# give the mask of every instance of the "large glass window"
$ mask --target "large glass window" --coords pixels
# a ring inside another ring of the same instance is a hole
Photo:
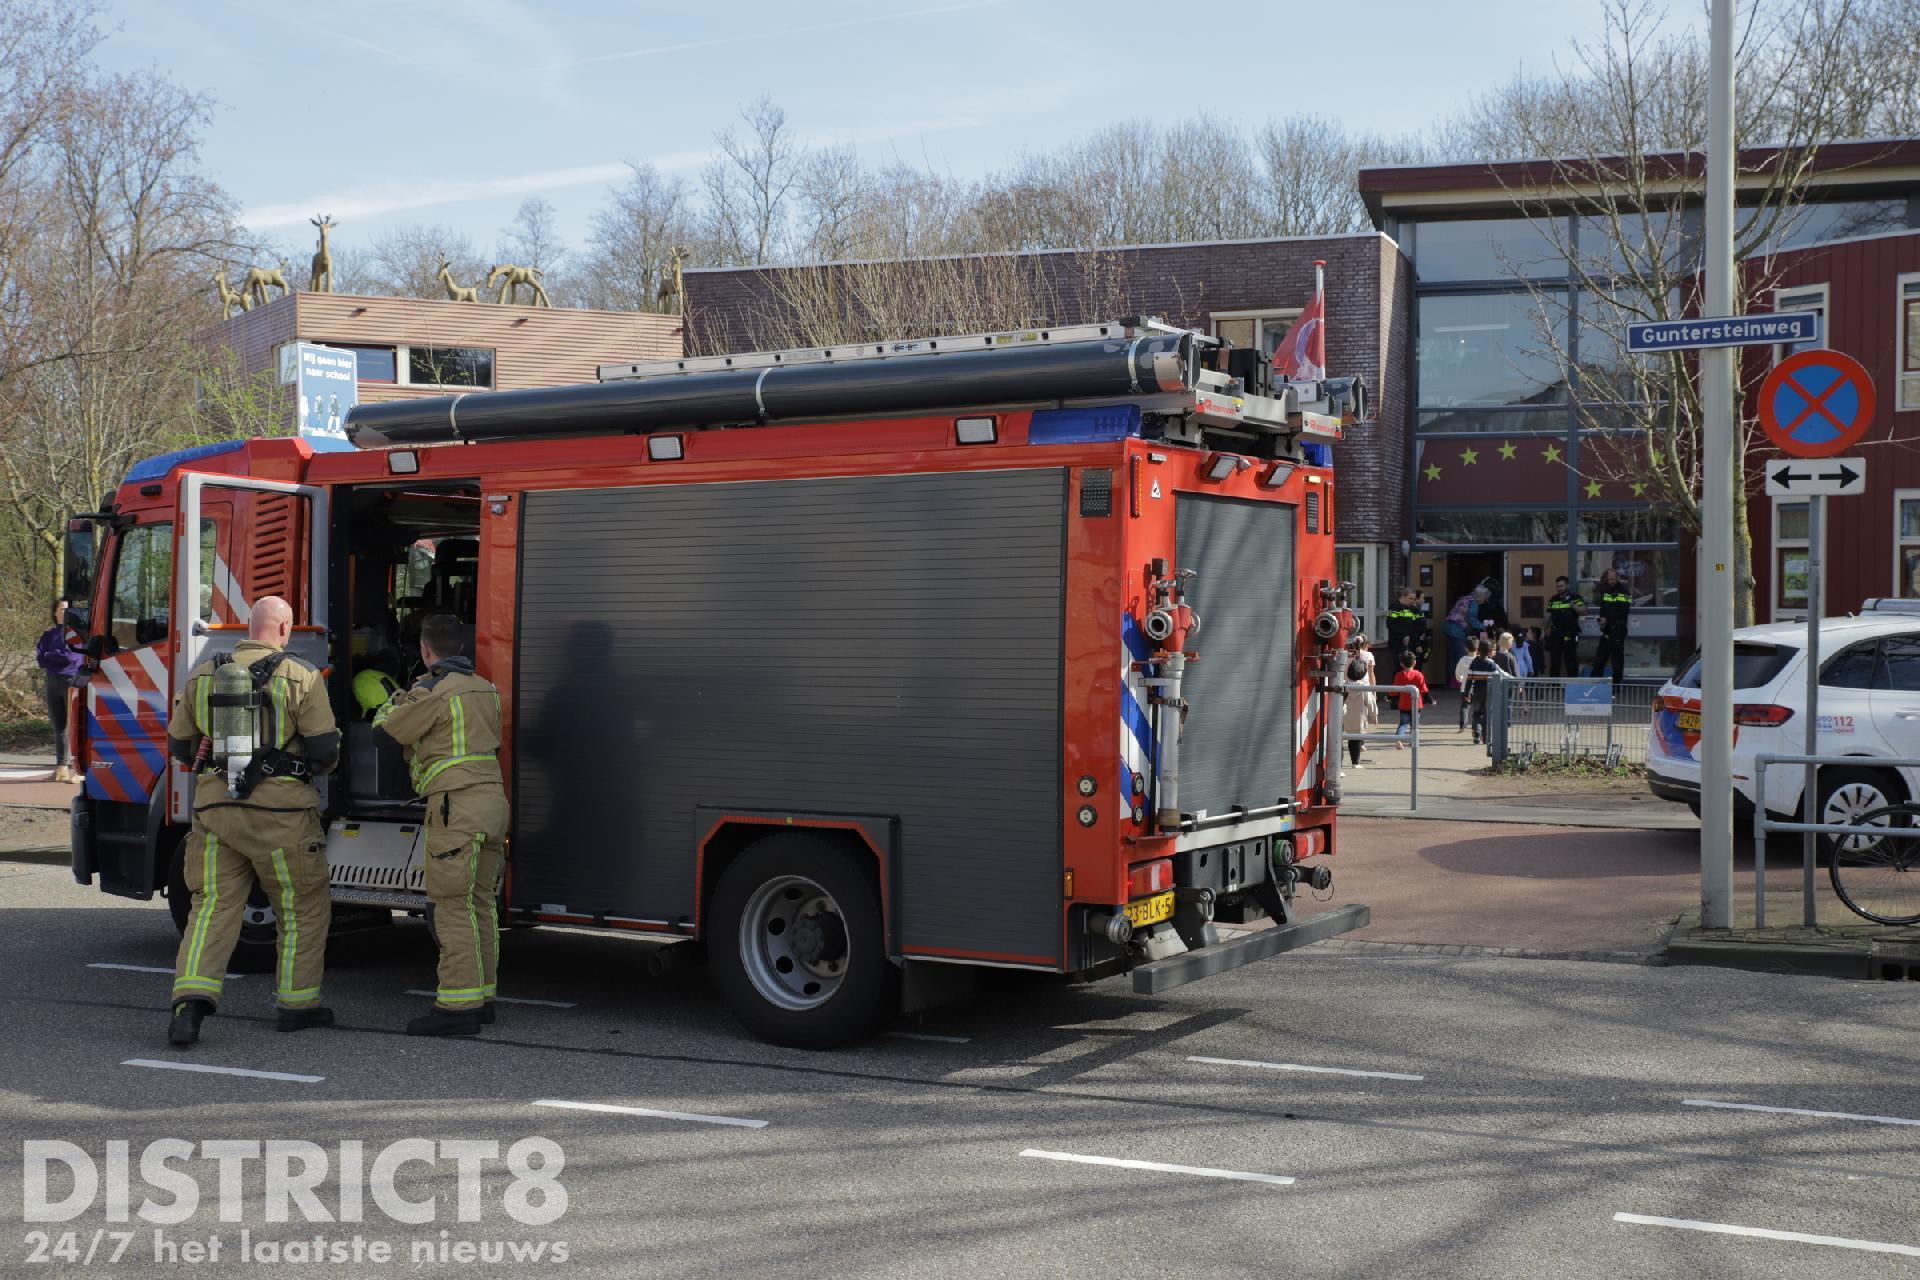
[[[1416,275],[1421,281],[1504,280],[1526,277],[1565,277],[1567,261],[1542,226],[1528,217],[1422,222],[1415,227],[1413,253]]]
[[[1533,405],[1565,402],[1566,391],[1555,349],[1565,350],[1568,325],[1563,306],[1543,305],[1526,293],[1424,296],[1418,300],[1417,370],[1419,403],[1422,407]]]
[[[1658,511],[1643,509],[1639,510],[1583,511],[1579,517],[1579,538],[1582,543],[1651,543],[1674,542],[1678,539],[1677,525],[1671,516]]]
[[[1564,434],[1569,424],[1568,410],[1562,407],[1549,409],[1467,408],[1421,411],[1416,416],[1416,430],[1422,434],[1497,432],[1504,434]]]
[[[1680,291],[1672,288],[1665,299],[1622,287],[1609,291],[1577,290],[1577,338],[1581,398],[1588,401],[1641,402],[1665,400],[1666,394],[1661,378],[1668,366],[1657,357],[1630,354],[1626,348],[1627,326],[1632,323],[1678,317],[1683,312]]]
[[[1907,226],[1907,202],[1904,196],[1879,199],[1809,203],[1787,212],[1756,252],[1766,254],[1801,245],[1899,230]],[[1758,220],[1771,217],[1771,213],[1755,209],[1742,209],[1736,214],[1738,225],[1737,239],[1743,244]]]
[[[1635,608],[1671,608],[1680,605],[1680,583],[1681,553],[1675,549],[1628,548],[1581,549],[1578,566],[1579,592],[1590,601],[1596,600],[1599,580],[1608,568],[1614,569],[1628,589]]]
[[[411,384],[483,387],[490,388],[493,384],[493,351],[481,348],[412,346],[408,350],[408,377]]]
[[[1676,217],[1665,211],[1586,216],[1578,219],[1578,261],[1585,274],[1596,277],[1644,274],[1659,266],[1669,271],[1686,269],[1699,252],[1702,238],[1702,216],[1698,210],[1689,210]]]
[[[355,356],[357,380],[362,383],[393,383],[397,381],[396,349],[391,346],[358,346],[328,342],[327,345],[353,352]]]
[[[118,649],[128,649],[157,642],[165,637],[169,622],[172,574],[173,524],[166,522],[133,526],[122,533],[116,555],[110,613],[110,628]]]
[[[1563,544],[1566,540],[1568,521],[1565,511],[1500,512],[1496,511],[1429,511],[1417,513],[1415,525],[1416,541],[1425,544]]]

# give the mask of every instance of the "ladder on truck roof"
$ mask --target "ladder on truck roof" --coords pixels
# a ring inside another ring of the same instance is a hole
[[[1151,434],[1172,442],[1270,454],[1289,453],[1298,437],[1340,438],[1342,425],[1365,417],[1365,386],[1360,378],[1273,382],[1260,353],[1236,350],[1217,338],[1144,316],[1110,322],[943,337],[602,365],[597,383],[358,405],[348,412],[347,436],[358,447],[733,428],[789,422],[876,419],[931,412],[1132,405],[1151,418]]]
[[[1226,345],[1218,338],[1167,324],[1155,316],[1132,316],[1109,322],[1062,326],[1041,326],[944,337],[868,342],[598,365],[600,382],[642,381],[684,375],[925,357],[964,352],[997,352],[1106,341],[1131,341],[1149,334],[1183,336],[1210,349]],[[1143,408],[1191,419],[1195,426],[1293,434],[1326,440],[1341,439],[1343,425],[1365,417],[1365,385],[1358,377],[1285,382],[1273,387],[1247,387],[1244,379],[1212,368],[1196,369],[1193,388],[1182,395],[1161,392],[1102,399],[1140,399]]]

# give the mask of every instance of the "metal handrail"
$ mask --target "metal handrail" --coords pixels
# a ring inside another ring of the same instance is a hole
[[[1754,773],[1755,791],[1755,927],[1766,926],[1766,843],[1769,832],[1798,833],[1803,835],[1802,869],[1803,924],[1811,928],[1816,922],[1817,836],[1823,834],[1843,836],[1884,835],[1889,828],[1856,825],[1809,822],[1768,822],[1764,779],[1768,764],[1835,765],[1858,767],[1865,760],[1876,766],[1920,768],[1920,758],[1865,757],[1857,755],[1781,754],[1769,753],[1756,756]],[[1802,786],[1800,812],[1807,817],[1814,817],[1818,789]]]
[[[1385,693],[1410,696],[1411,708],[1410,811],[1418,811],[1418,795],[1420,720],[1423,691],[1419,686],[1342,683],[1340,687],[1342,702],[1342,718],[1344,722],[1344,700],[1347,692]],[[1343,731],[1341,738],[1342,745],[1350,741],[1373,742],[1404,742],[1397,732],[1390,734],[1348,734]]]

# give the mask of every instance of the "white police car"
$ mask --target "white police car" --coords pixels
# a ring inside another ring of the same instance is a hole
[[[1920,798],[1920,770],[1878,763],[1891,758],[1920,758],[1920,600],[1867,600],[1860,615],[1826,619],[1820,623],[1819,753],[1858,757],[1858,763],[1822,766],[1820,777],[1821,821],[1842,823],[1883,804]],[[1734,745],[1732,766],[1737,811],[1750,817],[1754,806],[1754,760],[1757,755],[1804,753],[1805,622],[1747,627],[1734,632]],[[1655,697],[1647,757],[1650,786],[1654,794],[1699,808],[1700,656],[1697,651]],[[1770,765],[1765,776],[1769,815],[1784,816],[1798,812],[1804,770],[1796,765]]]

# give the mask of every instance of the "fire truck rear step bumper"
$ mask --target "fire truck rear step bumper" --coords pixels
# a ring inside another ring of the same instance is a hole
[[[1371,908],[1364,904],[1353,904],[1287,924],[1259,930],[1216,945],[1138,966],[1132,970],[1134,992],[1141,994],[1156,994],[1369,925]]]

